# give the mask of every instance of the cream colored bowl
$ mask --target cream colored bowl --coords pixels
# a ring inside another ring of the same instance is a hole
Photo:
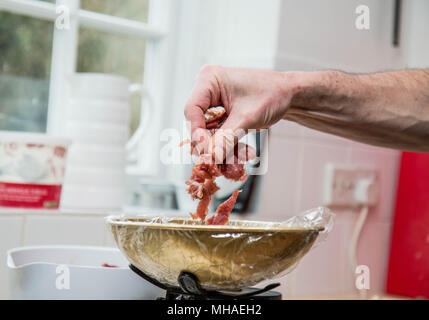
[[[210,226],[191,219],[146,217],[130,218],[110,216],[107,220],[119,248],[132,264],[148,275],[165,284],[178,286],[178,276],[182,271],[190,272],[196,275],[202,287],[208,289],[237,289],[254,285],[263,280],[269,279],[283,272],[297,263],[308,251],[312,246],[323,227],[313,228],[286,228],[277,223],[231,220],[227,226]]]

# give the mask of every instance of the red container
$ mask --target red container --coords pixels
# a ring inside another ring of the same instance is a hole
[[[429,299],[429,154],[403,152],[402,156],[394,221],[393,222],[393,228],[387,284],[387,292],[391,294],[413,297],[424,297]]]

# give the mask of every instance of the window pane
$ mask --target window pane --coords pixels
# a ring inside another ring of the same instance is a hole
[[[127,77],[133,83],[141,83],[143,77],[145,45],[145,40],[141,38],[110,34],[93,29],[81,28],[79,32],[79,41],[77,65],[77,72],[98,72],[116,74]],[[140,104],[141,98],[137,95],[133,95],[130,102],[131,106],[131,119],[130,128],[132,134],[138,125],[140,117]]]
[[[135,20],[142,22],[147,22],[148,12],[148,0],[81,0],[81,8],[83,9],[124,18]]]
[[[46,128],[47,113],[49,92],[49,83],[52,45],[53,23],[33,18],[0,11],[0,126],[0,130],[10,130],[44,132]]]

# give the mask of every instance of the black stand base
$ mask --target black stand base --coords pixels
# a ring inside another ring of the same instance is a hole
[[[130,269],[147,281],[160,288],[167,291],[166,292],[165,298],[158,298],[164,300],[215,300],[219,299],[226,300],[238,300],[242,299],[259,300],[281,300],[281,293],[272,290],[280,285],[280,283],[275,283],[267,285],[266,287],[261,289],[253,288],[244,288],[237,292],[228,293],[215,290],[207,290],[202,288],[197,278],[194,274],[187,272],[181,272],[178,278],[179,287],[166,285],[149,276],[133,265],[129,264]]]

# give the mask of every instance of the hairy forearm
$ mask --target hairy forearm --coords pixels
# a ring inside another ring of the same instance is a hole
[[[285,73],[286,81],[295,83],[295,92],[289,109],[286,114],[285,119],[291,120],[308,127],[354,140],[374,145],[404,150],[423,152],[429,152],[429,70],[409,70],[404,71],[357,75],[333,71]]]

